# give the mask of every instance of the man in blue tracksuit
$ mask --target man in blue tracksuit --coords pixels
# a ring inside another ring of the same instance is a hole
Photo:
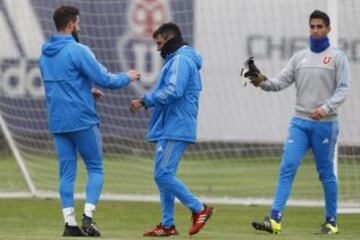
[[[63,6],[55,10],[53,17],[58,33],[52,36],[42,47],[42,53],[39,64],[44,85],[48,110],[48,121],[49,129],[53,136],[59,164],[59,190],[65,223],[64,236],[101,236],[92,219],[92,215],[101,192],[103,183],[102,142],[99,127],[99,119],[96,113],[94,98],[102,97],[101,91],[95,89],[94,96],[92,90],[94,84],[109,89],[117,89],[127,86],[130,81],[137,80],[140,76],[136,71],[132,70],[126,73],[112,74],[96,60],[94,55],[88,47],[78,42],[78,32],[80,31],[79,10],[69,6]],[[88,179],[86,187],[86,202],[83,215],[82,230],[78,227],[75,219],[74,202],[74,186],[77,168],[77,150],[84,160],[88,174]]]
[[[173,23],[165,23],[154,32],[153,37],[157,45],[157,48],[165,62],[160,74],[157,84],[154,91],[145,95],[142,99],[138,99],[131,101],[130,110],[134,112],[144,107],[152,109],[152,116],[148,128],[148,133],[147,137],[148,141],[156,143],[155,163],[154,178],[159,190],[161,203],[162,217],[161,223],[154,229],[143,234],[143,236],[152,237],[173,236],[178,234],[175,227],[174,216],[174,212],[175,196],[193,213],[192,217],[193,223],[189,231],[190,235],[196,234],[202,228],[213,213],[214,209],[202,204],[187,188],[180,180],[176,178],[176,174],[179,162],[188,144],[196,142],[196,135],[199,94],[202,88],[200,75],[199,71],[201,67],[202,61],[200,55],[192,48],[186,45],[183,41],[179,27]]]
[[[325,203],[325,223],[321,226],[319,234],[339,234],[336,221],[337,209],[337,180],[334,171],[334,154],[338,133],[338,124],[337,117],[338,109],[347,97],[349,86],[349,65],[345,54],[340,50],[330,45],[327,35],[330,31],[330,20],[327,14],[316,9],[310,16],[309,20],[310,34],[310,48],[297,52],[291,59],[286,68],[274,78],[267,79],[255,68],[255,75],[249,76],[253,84],[266,91],[279,91],[295,83],[297,93],[295,109],[295,115],[291,121],[287,140],[284,145],[284,150],[279,173],[279,177],[270,216],[265,218],[263,222],[253,222],[252,224],[255,229],[272,233],[279,234],[281,230],[281,220],[286,203],[291,191],[293,181],[297,170],[306,152],[311,148],[315,158],[317,171],[323,188]]]

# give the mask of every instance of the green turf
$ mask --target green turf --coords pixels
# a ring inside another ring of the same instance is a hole
[[[184,158],[181,163],[179,171],[179,176],[197,195],[244,197],[254,196],[271,198],[276,182],[279,160],[275,158],[265,161],[258,159],[240,159],[234,158],[218,159]],[[319,208],[298,208],[288,207],[285,213],[282,235],[278,236],[255,232],[250,226],[250,222],[255,219],[261,220],[269,211],[268,207],[257,207],[229,206],[217,205],[216,213],[207,226],[195,239],[306,239],[325,239],[325,236],[317,236],[313,234],[318,228],[323,219],[323,210]],[[20,199],[0,199],[0,239],[62,239],[63,223],[58,200]],[[100,201],[96,215],[96,219],[105,239],[141,239],[141,232],[152,229],[160,220],[159,203],[133,203]],[[152,159],[130,158],[122,156],[113,157],[106,156],[104,161],[105,175],[104,192],[118,193],[122,192],[146,194],[158,194],[152,178]],[[307,159],[303,163],[297,175],[292,195],[298,198],[322,199],[321,189],[312,160]],[[31,174],[38,189],[47,191],[56,191],[57,185],[57,164],[55,158],[43,159],[38,158],[26,161]],[[3,172],[0,176],[0,192],[26,191],[27,188],[16,162],[11,156],[0,156],[0,168]],[[348,173],[340,175],[340,191],[345,198],[360,199],[360,192],[354,183],[358,183],[359,168],[355,161],[341,159],[339,166],[340,173]],[[339,215],[339,224],[341,235],[331,238],[344,239],[360,239],[359,214],[355,215]],[[177,227],[181,235],[180,239],[188,239],[187,232],[190,225],[189,213],[182,205],[177,205],[176,213]],[[79,160],[79,173],[76,186],[78,192],[83,190],[86,177],[83,164]],[[83,202],[77,201],[78,219],[80,219]]]
[[[327,237],[312,234],[319,229],[319,225],[322,221],[322,209],[316,208],[287,208],[282,227],[283,231],[281,235],[275,236],[265,233],[256,232],[250,227],[250,222],[255,219],[261,219],[268,211],[267,207],[226,206],[222,205],[216,205],[216,212],[203,231],[191,238],[196,239],[285,239],[293,240],[316,239],[360,239],[360,232],[359,223],[360,215],[339,215],[338,222],[341,233],[337,236]],[[1,199],[0,204],[0,239],[62,239],[63,223],[58,200],[20,199]],[[146,230],[152,229],[160,220],[159,203],[134,203],[122,202],[100,201],[94,218],[102,232],[104,239],[142,239],[141,235]],[[189,239],[187,232],[190,226],[190,218],[188,210],[178,204],[176,208],[176,220],[177,228],[181,235],[178,239]],[[80,222],[83,202],[77,200],[76,205],[78,222]]]
[[[16,192],[28,191],[26,184],[18,166],[15,160],[11,155],[7,154],[1,154],[0,157],[0,168],[1,172],[0,177],[0,192],[13,192],[18,191]]]
[[[181,161],[178,176],[196,194],[201,196],[245,198],[253,197],[271,199],[276,185],[279,165],[279,158],[260,159],[256,158],[221,158],[217,159],[197,158],[191,158],[187,157]],[[105,156],[104,164],[105,180],[103,193],[122,194],[159,194],[153,180],[153,162],[151,157],[145,158],[119,155],[117,156]],[[292,193],[291,199],[322,200],[322,189],[318,179],[313,160],[308,158],[303,161],[296,176]],[[57,192],[58,180],[57,160],[53,158],[28,157],[26,163],[36,187],[40,191],[48,191]],[[339,164],[340,202],[348,200],[358,201],[360,197],[359,161],[340,159]],[[1,157],[0,162],[0,169],[7,169],[0,177],[0,192],[13,191],[27,191],[26,186],[14,159],[10,157]],[[78,175],[76,183],[76,192],[83,192],[86,176],[83,163],[79,160],[78,167]]]

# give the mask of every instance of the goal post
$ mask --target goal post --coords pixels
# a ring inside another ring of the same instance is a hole
[[[36,195],[36,189],[31,177],[26,166],[25,160],[23,158],[20,153],[12,136],[6,125],[6,123],[4,120],[0,110],[0,128],[1,130],[4,134],[5,139],[10,147],[11,151],[14,156],[19,167],[28,187],[32,197]],[[15,196],[23,196],[25,195],[22,193],[15,193],[11,196],[17,197]],[[1,191],[0,193],[0,198],[1,196]],[[26,194],[25,194],[26,197],[28,195]]]
[[[142,80],[118,91],[104,90],[105,98],[97,104],[104,145],[104,170],[105,178],[102,199],[144,201],[159,201],[159,196],[153,177],[153,163],[154,145],[144,140],[150,115],[150,111],[142,111],[134,115],[128,111],[130,100],[145,93],[153,88],[162,65],[161,59],[152,38],[152,33],[162,22],[173,21],[179,24],[186,42],[195,47],[203,57],[202,78],[203,90],[200,96],[198,127],[198,143],[190,146],[181,162],[178,175],[194,193],[206,201],[230,204],[271,204],[275,188],[283,145],[295,101],[295,89],[291,87],[277,94],[266,93],[250,86],[242,87],[239,75],[244,60],[249,56],[254,56],[259,67],[268,76],[276,75],[283,68],[294,52],[308,46],[308,16],[315,9],[327,11],[331,17],[332,25],[331,43],[338,45],[349,57],[352,79],[360,78],[360,29],[356,24],[359,20],[360,2],[355,0],[343,1],[329,0],[315,1],[279,0],[275,1],[261,0],[132,0],[86,1],[64,0],[3,0],[0,9],[0,29],[3,34],[0,44],[0,121],[1,129],[23,175],[30,196],[45,197],[57,197],[58,177],[57,163],[52,137],[48,132],[44,92],[37,63],[41,45],[50,35],[56,32],[52,19],[53,10],[64,3],[80,8],[81,24],[80,41],[91,48],[100,62],[113,72],[120,72],[134,68],[142,72]],[[350,95],[340,111],[340,133],[338,145],[337,175],[339,180],[339,206],[355,211],[360,205],[360,130],[358,126],[360,111],[355,111],[360,101],[360,84],[353,80]],[[289,205],[299,206],[323,206],[323,199],[321,185],[318,179],[311,151],[304,160],[297,174]],[[75,196],[83,198],[86,173],[80,156]],[[0,197],[9,193],[2,191],[0,182]]]

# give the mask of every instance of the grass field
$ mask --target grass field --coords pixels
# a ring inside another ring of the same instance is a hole
[[[190,187],[193,192],[201,196],[243,198],[255,197],[272,199],[276,184],[280,158],[230,158],[219,158],[215,159],[201,158],[191,158],[187,157],[181,161],[178,173],[179,178]],[[153,180],[153,162],[151,158],[144,158],[118,155],[116,156],[105,156],[104,166],[105,180],[103,193],[124,194],[159,194]],[[291,198],[298,199],[322,200],[322,191],[313,160],[308,158],[304,160],[296,176]],[[27,158],[26,163],[37,190],[57,192],[58,178],[57,161],[53,158],[37,158]],[[360,197],[360,163],[352,164],[343,159],[339,163],[339,175],[340,201],[354,200],[359,201]],[[0,168],[3,172],[0,176],[0,192],[28,191],[26,185],[14,158],[3,154],[0,158]],[[75,188],[77,192],[83,192],[86,179],[86,175],[82,161],[78,162],[78,175]]]
[[[181,163],[179,176],[198,196],[220,196],[243,197],[254,196],[272,198],[279,162],[276,158],[264,160],[258,159],[238,159],[234,158],[218,159],[196,159],[184,158]],[[281,239],[297,240],[311,239],[326,239],[326,236],[314,235],[323,221],[323,210],[319,208],[302,208],[288,207],[285,212],[282,235],[277,236],[256,232],[250,226],[251,220],[261,220],[269,211],[269,207],[228,205],[216,205],[216,213],[204,230],[198,235],[191,237],[197,239]],[[62,239],[63,223],[59,200],[55,199],[0,199],[0,239]],[[104,239],[142,239],[142,232],[151,229],[160,222],[160,212],[158,203],[145,203],[100,201],[95,217]],[[119,193],[158,194],[152,178],[152,159],[117,157],[106,157],[104,162],[105,174],[105,181],[104,192]],[[297,175],[292,195],[296,198],[315,199],[322,199],[321,189],[312,160],[307,158],[303,163]],[[46,191],[56,191],[57,185],[57,168],[56,159],[31,159],[26,162],[37,188]],[[11,156],[3,154],[0,158],[0,192],[28,191],[27,187],[14,160]],[[341,160],[339,165],[340,179],[340,191],[342,191],[342,199],[360,199],[359,183],[358,179],[359,171],[358,164],[346,164],[346,160]],[[338,221],[341,234],[330,238],[343,239],[360,239],[360,213],[351,215],[339,215]],[[188,239],[187,232],[190,226],[190,213],[181,205],[177,205],[176,214],[176,223],[181,236],[177,239]],[[79,162],[79,173],[76,186],[77,192],[82,192],[86,178],[84,169]],[[80,222],[83,205],[83,201],[76,201],[77,217]],[[209,167],[203,168],[205,162]]]
[[[339,215],[338,220],[341,233],[337,236],[324,236],[314,235],[322,221],[322,209],[316,208],[287,208],[283,222],[283,231],[281,235],[274,236],[267,233],[260,233],[253,230],[250,225],[251,220],[260,219],[268,212],[268,207],[258,207],[232,206],[216,205],[216,213],[209,221],[204,230],[191,238],[196,239],[267,239],[311,240],[332,239],[360,239],[360,232],[359,223],[360,215]],[[0,239],[62,239],[63,223],[58,200],[20,199],[2,199],[0,203]],[[102,232],[102,239],[142,239],[142,233],[153,228],[160,220],[159,203],[136,203],[122,202],[100,201],[94,218]],[[179,239],[190,239],[187,233],[190,226],[190,216],[188,210],[178,203],[176,210],[176,220],[177,228],[180,233]],[[76,201],[78,223],[80,222],[83,205],[82,201]]]

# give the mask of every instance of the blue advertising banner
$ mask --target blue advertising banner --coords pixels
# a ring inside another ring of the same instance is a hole
[[[98,60],[112,72],[123,72],[133,68],[141,72],[143,78],[137,83],[131,84],[128,88],[115,92],[105,91],[105,99],[98,104],[98,111],[101,118],[103,133],[112,135],[129,137],[135,135],[143,138],[149,112],[139,113],[141,124],[135,124],[133,115],[129,113],[128,106],[132,98],[140,96],[153,87],[162,65],[161,59],[152,38],[153,31],[162,23],[172,21],[180,25],[184,38],[189,44],[193,44],[193,36],[194,2],[190,0],[121,0],[89,1],[65,0],[19,0],[15,1],[7,0],[0,0],[0,29],[2,33],[0,52],[1,73],[0,92],[0,108],[12,131],[23,132],[47,132],[46,106],[44,100],[44,93],[37,63],[42,43],[56,32],[52,17],[54,10],[61,5],[70,5],[79,8],[81,25],[80,42],[91,47]],[[129,131],[132,127],[135,131]]]

